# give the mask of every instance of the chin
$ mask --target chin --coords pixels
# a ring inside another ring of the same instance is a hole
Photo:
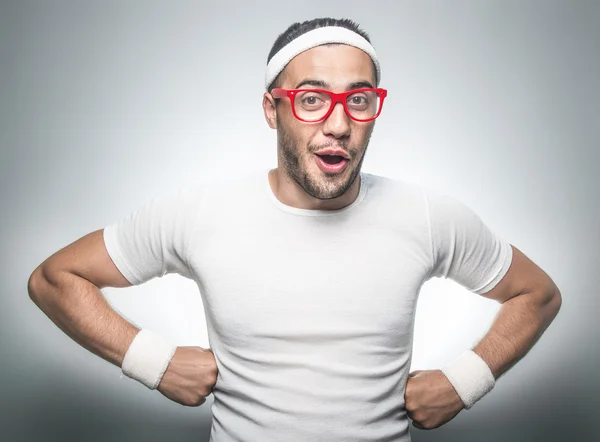
[[[307,173],[303,174],[305,178],[302,186],[306,193],[317,199],[328,200],[341,197],[349,191],[352,184],[352,178],[356,170],[348,166],[341,173],[326,173],[317,167]]]

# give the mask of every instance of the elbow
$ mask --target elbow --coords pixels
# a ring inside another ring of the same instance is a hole
[[[28,279],[27,288],[28,293],[31,300],[39,306],[39,301],[44,294],[48,292],[48,289],[52,284],[50,277],[48,273],[48,266],[46,262],[44,262],[37,267],[32,273]]]
[[[557,286],[553,284],[551,288],[546,292],[547,294],[544,300],[544,304],[545,316],[547,316],[548,322],[552,322],[559,312],[562,305],[562,296],[560,291]]]
[[[28,280],[27,286],[27,290],[29,297],[34,303],[38,304],[38,300],[43,286],[43,276],[41,268],[41,264],[33,271]]]
[[[559,312],[562,305],[562,296],[560,290],[555,285],[550,303],[553,307],[555,311],[555,316]]]

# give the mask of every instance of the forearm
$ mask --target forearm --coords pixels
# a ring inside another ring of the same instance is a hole
[[[473,349],[489,366],[496,380],[524,357],[538,340],[558,313],[561,303],[561,294],[554,286],[552,289],[542,290],[521,294],[510,299],[503,303],[489,330]]]
[[[85,279],[67,272],[55,272],[32,278],[28,287],[30,297],[39,308],[66,334],[76,342],[88,350],[115,365],[121,367],[124,356],[132,341],[139,329],[121,316],[109,305],[99,288]]]

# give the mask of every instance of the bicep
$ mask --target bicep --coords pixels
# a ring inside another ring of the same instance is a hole
[[[34,270],[31,279],[42,278],[52,283],[53,276],[60,272],[67,272],[88,280],[99,288],[110,287],[122,288],[132,286],[131,282],[126,279],[116,266],[107,251],[103,237],[103,229],[89,233],[56,252],[48,258]]]
[[[553,290],[555,286],[553,282],[546,273],[514,245],[511,245],[513,254],[512,261],[508,270],[504,277],[490,290],[480,295],[482,296],[502,303],[516,296],[538,290]]]

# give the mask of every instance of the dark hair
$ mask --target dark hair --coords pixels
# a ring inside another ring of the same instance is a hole
[[[357,23],[349,19],[337,19],[326,17],[324,18],[318,18],[302,22],[298,22],[291,25],[281,34],[276,39],[269,53],[267,60],[267,65],[276,53],[285,46],[298,37],[310,31],[321,27],[334,26],[343,27],[357,33],[364,38],[370,43],[369,35],[359,27]],[[268,90],[279,86],[281,74],[281,72],[269,86]]]

